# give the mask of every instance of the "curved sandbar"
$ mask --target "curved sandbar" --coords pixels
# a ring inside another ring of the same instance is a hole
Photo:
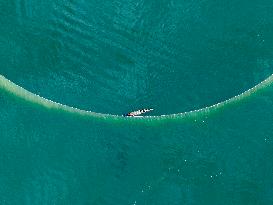
[[[221,110],[221,109],[244,100],[250,97],[256,93],[268,87],[273,84],[273,74],[272,74],[262,82],[251,88],[239,95],[233,97],[229,99],[210,106],[199,109],[186,112],[166,115],[154,116],[147,116],[139,118],[135,118],[131,117],[125,118],[121,116],[115,115],[98,113],[90,111],[83,110],[66,105],[61,104],[42,97],[36,94],[32,93],[10,81],[2,75],[0,75],[0,90],[8,93],[14,96],[22,99],[29,102],[43,107],[49,109],[53,110],[57,110],[89,117],[107,120],[130,120],[137,121],[141,120],[150,121],[158,121],[170,119],[176,119],[197,118],[205,115],[206,116],[210,114],[215,111]]]

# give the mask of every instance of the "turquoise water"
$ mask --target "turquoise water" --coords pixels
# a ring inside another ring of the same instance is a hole
[[[0,108],[0,204],[192,204],[273,204],[273,198],[273,116],[273,75],[273,3],[269,1],[164,1],[144,0],[140,1],[52,0],[47,1],[15,0],[6,1],[0,0]],[[139,119],[119,117],[124,113],[146,107],[154,107],[153,116]]]

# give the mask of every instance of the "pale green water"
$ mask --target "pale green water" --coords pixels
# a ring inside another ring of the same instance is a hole
[[[269,1],[186,1],[88,1],[56,0],[52,1],[2,0],[0,4],[1,17],[0,22],[0,141],[0,204],[195,204],[273,204],[273,130],[272,87],[273,59],[273,3]],[[96,114],[100,113],[117,115],[143,107],[151,107],[155,109],[152,115],[176,114],[163,117],[132,119]],[[71,108],[94,111],[89,113]],[[190,112],[202,108],[206,109]]]

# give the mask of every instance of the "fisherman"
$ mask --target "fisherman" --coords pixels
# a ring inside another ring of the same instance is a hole
[[[142,109],[135,111],[127,113],[128,114],[123,114],[124,117],[132,117],[140,115],[153,110],[154,109]]]

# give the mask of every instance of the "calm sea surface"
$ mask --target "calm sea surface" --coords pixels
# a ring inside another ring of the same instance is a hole
[[[118,115],[142,108],[155,108],[150,114],[157,116],[187,112],[216,104],[238,95],[260,83],[273,74],[273,4],[272,0],[133,0],[0,0],[0,75],[33,93],[62,104],[99,113]],[[165,121],[160,118],[137,120],[130,120],[128,124],[125,119],[117,122],[110,117],[103,120],[90,116],[85,117],[62,110],[46,108],[33,100],[26,101],[15,90],[12,96],[0,88],[0,204],[35,204],[145,205],[264,205],[273,204],[273,87],[271,82],[260,92],[253,91],[251,96],[233,106],[228,106],[216,113],[196,114],[189,120],[174,120]]]

